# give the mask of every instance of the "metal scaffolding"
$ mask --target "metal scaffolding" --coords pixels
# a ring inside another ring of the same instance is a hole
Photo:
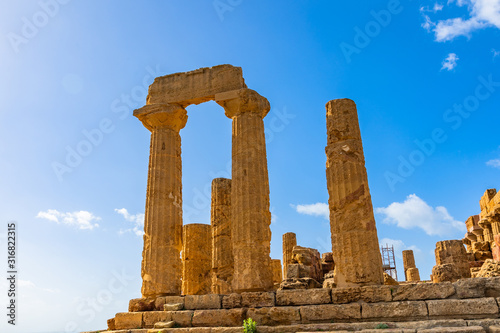
[[[393,278],[397,281],[397,274],[395,258],[393,245],[389,246],[387,243],[386,246],[381,246],[381,251],[383,267],[384,272],[391,276]]]

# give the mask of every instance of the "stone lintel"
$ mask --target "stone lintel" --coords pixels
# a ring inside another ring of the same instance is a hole
[[[192,104],[198,104],[209,101],[214,99],[215,95],[222,92],[245,88],[247,87],[244,80],[241,67],[237,67],[230,65],[221,65],[212,67],[202,68],[192,71],[172,74],[155,78],[154,82],[150,85],[147,100],[147,104],[168,103],[174,103],[186,107]]]

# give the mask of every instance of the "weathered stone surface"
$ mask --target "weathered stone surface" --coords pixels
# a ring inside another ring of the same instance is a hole
[[[141,312],[128,312],[126,313],[117,313],[115,317],[115,328],[116,330],[141,328],[143,327],[143,313]]]
[[[201,68],[193,71],[182,73],[177,73],[156,78],[150,87],[147,100],[147,104],[162,103],[174,103],[185,107],[192,104],[199,104],[214,99],[216,94],[237,89],[246,88],[241,68],[228,65],[222,65],[206,68]]]
[[[215,178],[212,182],[211,215],[212,235],[212,245],[213,249],[212,256],[212,293],[217,294],[228,294],[232,292],[232,282],[234,269],[234,265],[232,249],[231,230],[231,180],[224,178]]]
[[[493,277],[491,278],[487,278],[486,281],[485,296],[488,297],[500,297],[500,277]]]
[[[138,299],[133,299],[129,301],[129,306],[128,311],[131,312],[136,312],[151,311],[155,310],[155,298],[136,298]]]
[[[328,279],[324,279],[323,284],[323,288],[328,289],[333,289],[337,287],[334,278],[326,278]]]
[[[242,307],[253,307],[257,308],[262,307],[271,307],[275,306],[275,293],[271,292],[245,292],[241,294],[242,300]]]
[[[184,310],[182,311],[175,311],[165,312],[167,313],[171,316],[170,320],[175,322],[178,326],[183,327],[191,327],[192,325],[192,318],[194,314],[194,311],[190,311]]]
[[[473,279],[465,279],[459,280],[453,284],[455,288],[457,297],[461,299],[474,298],[478,298],[485,297],[486,285],[486,279],[482,278],[475,278]]]
[[[480,326],[484,328],[487,331],[494,332],[490,330],[490,327],[497,325],[500,325],[500,319],[477,319],[475,320],[467,320],[467,325],[470,326]]]
[[[283,275],[282,270],[281,260],[277,259],[272,259],[271,261],[273,273],[273,281],[274,285],[279,285],[283,279]]]
[[[308,290],[280,290],[276,292],[276,305],[280,306],[301,305],[322,304],[326,304],[331,303],[330,289],[312,289]]]
[[[452,327],[439,327],[430,329],[420,330],[417,332],[428,333],[482,333],[486,332],[482,327],[478,326],[472,326],[470,327],[458,327],[460,328]]]
[[[477,277],[496,277],[500,276],[500,262],[492,260],[493,259],[487,259],[481,268],[477,275]]]
[[[149,328],[153,328],[156,322],[164,322],[171,321],[171,313],[164,311],[151,311],[149,312],[145,312],[143,315],[143,320],[144,326],[142,327]]]
[[[384,280],[384,285],[396,286],[400,284],[393,278],[393,277],[388,274],[384,272],[383,274]]]
[[[467,253],[461,240],[449,240],[445,241],[436,242],[435,257],[436,255],[436,264],[432,271],[433,283],[449,281],[452,282],[462,278],[467,278],[471,276]]]
[[[296,234],[291,232],[283,234],[282,239],[283,237],[283,259],[284,279],[288,279],[287,274],[288,265],[292,263],[293,252],[293,248],[298,245],[297,244],[296,235]]]
[[[350,304],[344,304],[340,305],[334,304],[314,305],[300,306],[300,313],[302,317],[302,323],[321,322],[330,322],[333,320],[344,320],[361,319],[361,308],[360,304],[354,303]]]
[[[272,307],[270,308],[252,308],[248,310],[247,315],[248,318],[251,318],[256,321],[258,325],[274,326],[279,325],[285,325],[298,324],[301,322],[301,318],[298,307]]]
[[[215,95],[215,101],[225,109],[226,116],[232,119],[232,176],[231,209],[232,239],[234,262],[233,290],[237,292],[254,291],[267,291],[273,288],[273,279],[270,257],[270,250],[271,232],[270,228],[271,218],[269,198],[269,184],[263,119],[271,109],[268,101],[253,90],[247,89],[241,89]]]
[[[185,125],[187,121],[187,111],[178,105],[154,104],[135,110],[134,114],[151,133],[150,157],[145,215],[144,244],[141,274],[143,280],[142,291],[143,296],[152,296],[177,295],[181,294],[181,275],[182,271],[180,255],[182,248],[182,184],[181,139],[179,132]]]
[[[498,314],[499,309],[494,298],[479,298],[477,299],[464,299],[458,300],[454,299],[440,300],[431,300],[425,301],[427,304],[430,317],[448,317],[459,316],[464,319],[473,318],[486,317]]]
[[[364,287],[340,288],[332,289],[332,303],[341,304],[356,302],[361,300],[365,302],[371,303],[378,302],[389,302],[393,299],[391,295],[394,288],[389,286],[366,286]]]
[[[407,273],[408,269],[412,269],[416,268],[415,261],[414,257],[413,250],[404,250],[403,252],[402,250],[403,262],[404,267],[405,279],[407,281],[411,281],[408,279],[408,275]]]
[[[216,327],[220,326],[227,327],[241,326],[245,317],[245,309],[221,309],[219,310],[199,310],[195,311],[192,320],[192,325],[195,327]]]
[[[212,239],[212,233],[211,226],[206,224],[188,224],[183,226],[183,240],[182,263],[183,268],[182,273],[183,277],[182,282],[182,291],[184,295],[202,295],[209,294],[211,290]]]
[[[311,278],[317,281],[322,281],[323,277],[323,273],[321,263],[321,257],[319,252],[315,249],[302,247],[300,246],[295,246],[292,251],[292,258],[291,263],[288,264],[287,273],[287,278]]]
[[[241,307],[242,299],[241,294],[238,294],[234,293],[229,295],[224,295],[222,301],[222,308],[227,309],[233,308],[237,308]]]
[[[115,318],[112,318],[107,320],[107,324],[108,330],[114,330],[116,329],[115,322]]]
[[[334,270],[335,266],[333,258],[333,254],[332,252],[322,253],[321,263],[323,275],[326,279],[325,275]]]
[[[184,306],[184,304],[182,303],[179,303],[175,304],[164,304],[164,311],[178,311],[183,310]]]
[[[220,309],[221,307],[222,296],[217,294],[211,294],[207,295],[187,295],[185,298],[185,308],[189,310],[214,309]]]
[[[420,276],[418,268],[409,268],[407,271],[407,276],[408,280],[406,281],[412,282],[416,282],[420,281]]]
[[[392,297],[394,301],[417,300],[445,299],[455,294],[455,289],[453,284],[449,282],[445,282],[443,283],[426,283],[412,284],[400,285],[393,290]]]
[[[458,270],[456,264],[445,264],[441,265],[437,265],[433,267],[432,272],[432,282],[437,283],[450,281],[452,282],[464,278],[465,273]],[[470,269],[469,274],[470,276]]]
[[[326,148],[327,162],[327,180],[329,196],[330,220],[332,240],[333,256],[335,263],[335,282],[341,287],[356,284],[383,284],[382,263],[367,176],[356,107],[355,103],[348,99],[332,100],[327,103],[327,121],[328,143]]]
[[[321,284],[315,280],[311,278],[292,278],[288,279],[285,279],[280,285],[279,291],[280,290],[303,289],[323,288]]]
[[[398,302],[393,302],[371,303],[363,304],[362,309],[362,318],[367,319],[373,319],[377,318],[381,319],[396,320],[422,319],[426,318],[428,313],[426,305],[424,301],[402,301]]]

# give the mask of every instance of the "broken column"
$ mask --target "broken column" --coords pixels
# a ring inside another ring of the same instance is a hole
[[[414,256],[414,254],[412,250],[405,250],[402,252],[403,256],[403,261],[405,276],[405,280],[410,282],[413,281],[420,281],[419,271],[416,267]]]
[[[270,254],[271,229],[270,231],[271,216],[269,204],[269,187],[264,127],[263,119],[270,110],[269,102],[255,91],[248,89],[239,89],[215,95],[215,102],[224,107],[226,116],[232,119],[232,160],[231,229],[234,262],[233,291],[238,292],[271,290],[273,286],[273,279]]]
[[[282,267],[281,260],[279,259],[272,259],[271,261],[273,273],[273,283],[276,290],[276,286],[280,287],[279,286],[279,285],[283,279],[282,271]]]
[[[330,219],[333,256],[335,263],[335,280],[338,286],[383,284],[383,276],[382,263],[367,176],[356,107],[355,103],[348,99],[331,100],[326,104],[328,141],[326,149],[327,160],[326,169],[329,197]]]
[[[471,276],[470,268],[468,259],[468,255],[461,240],[448,240],[437,242],[435,251],[436,263],[432,270],[432,282],[436,283],[441,282],[449,281],[453,282],[462,278],[470,278]]]
[[[185,125],[187,121],[187,114],[185,109],[175,104],[152,104],[136,110],[134,114],[151,133],[150,153],[145,213],[144,244],[141,274],[143,282],[141,290],[143,297],[151,297],[167,295],[181,295],[181,265],[180,252],[182,248],[182,183],[181,140],[179,132]]]
[[[231,235],[231,179],[221,178],[217,178],[212,181],[211,215],[212,237],[212,245],[213,249],[212,258],[212,293],[217,294],[229,294],[233,291],[231,286],[234,268],[233,263],[233,259]]]
[[[211,290],[211,278],[210,280],[212,257],[212,235],[211,226],[206,224],[188,224],[183,226],[183,241],[182,262],[183,266],[182,277],[182,295],[201,295],[210,294]]]
[[[319,251],[315,249],[298,246],[294,246],[292,253],[292,259],[290,263],[287,268],[287,274],[286,272],[287,279],[294,279],[309,278],[313,279],[319,283],[321,283],[323,279],[323,274],[321,262],[321,257]]]
[[[282,239],[283,237],[283,262],[284,274],[284,278],[287,279],[287,273],[288,265],[292,262],[293,252],[293,248],[297,245],[296,234],[292,232],[288,232],[288,233],[283,234]]]

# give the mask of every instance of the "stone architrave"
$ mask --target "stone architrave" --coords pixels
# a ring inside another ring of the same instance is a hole
[[[356,107],[355,103],[348,99],[331,100],[326,104],[328,141],[326,149],[327,160],[326,171],[329,196],[330,219],[333,257],[335,262],[335,281],[339,287],[358,285],[383,284],[383,276],[382,263],[367,176]]]
[[[150,155],[148,177],[145,213],[144,240],[143,256],[141,274],[143,281],[141,293],[145,297],[154,297],[168,295],[181,295],[181,265],[180,252],[182,248],[182,184],[181,139],[179,132],[185,125],[187,121],[187,114],[185,109],[175,104],[154,104],[135,110],[134,114],[151,133]]]
[[[183,266],[182,283],[182,291],[183,295],[203,295],[210,294],[211,290],[211,279],[210,279],[212,259],[212,233],[211,226],[206,224],[188,224],[183,226],[183,241],[182,262]]]
[[[288,233],[283,234],[282,239],[283,237],[283,264],[284,278],[287,279],[287,273],[288,265],[292,263],[293,255],[293,248],[298,245],[297,244],[296,234],[292,232],[288,232]]]
[[[232,120],[232,173],[231,218],[232,227],[231,232],[234,264],[233,287],[234,292],[258,291],[273,290],[273,277],[271,264],[270,251],[271,232],[270,228],[271,218],[269,198],[269,186],[264,126],[263,119],[270,110],[270,103],[255,91],[248,89],[240,89],[215,95],[215,101],[225,109],[226,116]]]
[[[233,291],[231,286],[234,269],[234,265],[232,249],[231,230],[231,179],[221,178],[215,178],[212,182],[211,215],[212,235],[212,246],[213,250],[212,257],[212,293],[217,294],[229,294]]]

